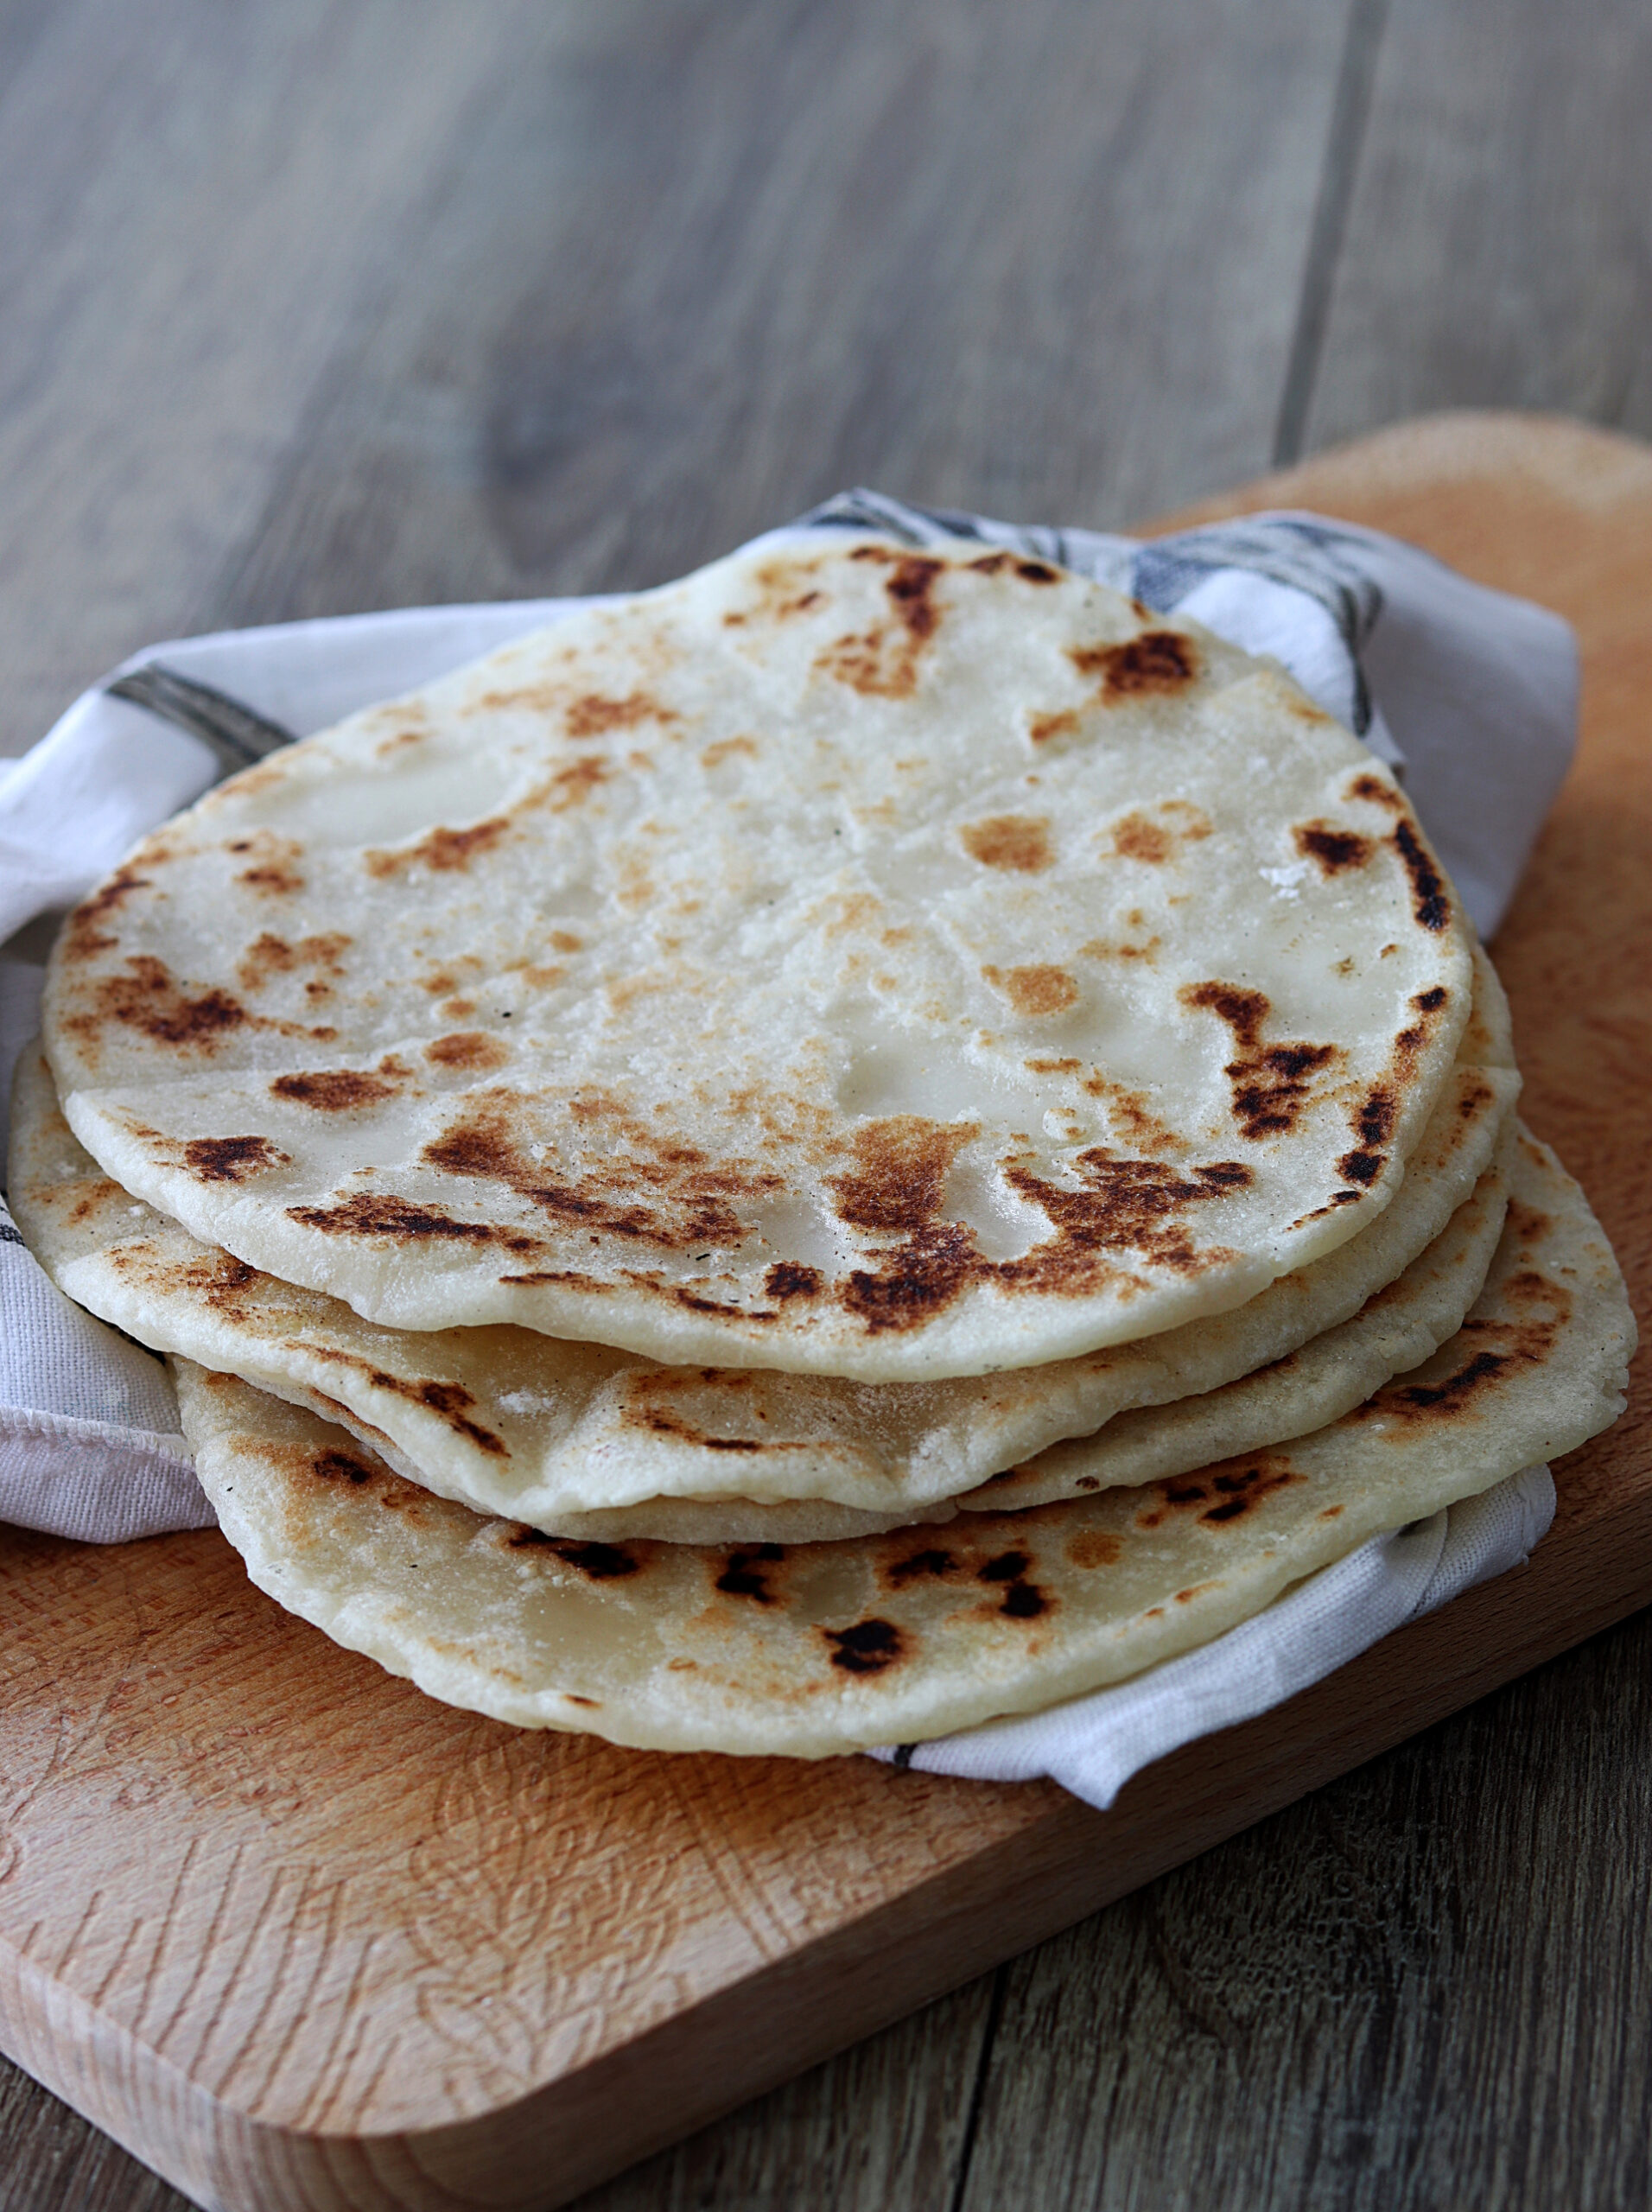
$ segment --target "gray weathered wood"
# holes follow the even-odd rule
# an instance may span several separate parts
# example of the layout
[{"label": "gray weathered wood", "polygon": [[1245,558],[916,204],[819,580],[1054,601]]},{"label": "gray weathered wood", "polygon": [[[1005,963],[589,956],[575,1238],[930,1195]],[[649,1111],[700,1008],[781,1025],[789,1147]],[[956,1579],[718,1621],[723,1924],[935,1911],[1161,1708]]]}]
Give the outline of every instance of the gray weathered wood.
[{"label": "gray weathered wood", "polygon": [[1644,2098],[1652,2042],[1652,1964],[1646,1937],[1651,1878],[1638,1843],[1652,1818],[1652,1624],[1642,1615],[1013,1963],[962,2212],[1013,2203],[1245,2212],[1272,2205],[1397,2212],[1465,2204],[1630,2206],[1646,2202],[1649,2182]]},{"label": "gray weathered wood", "polygon": [[56,8],[10,10],[0,37],[0,640],[6,673],[0,750],[19,752],[104,668],[144,642],[191,626],[229,548],[250,528],[348,312],[366,312],[389,275],[407,278],[404,213],[427,190],[430,147],[452,148],[538,12],[516,0],[430,0],[411,12],[387,0],[283,0],[280,7],[225,8],[210,0],[66,0]]},{"label": "gray weathered wood", "polygon": [[833,2212],[952,2212],[977,2082],[982,2075],[996,1977],[989,1974],[580,2199],[577,2212],[698,2212],[701,2207],[829,2207]]},{"label": "gray weathered wood", "polygon": [[1639,0],[1607,0],[1575,12],[1538,0],[1481,0],[1443,8],[1426,0],[1395,0],[1376,67],[1369,117],[1331,301],[1324,353],[1307,421],[1309,446],[1319,447],[1413,413],[1455,405],[1515,405],[1561,410],[1645,435],[1652,429],[1652,15]]},{"label": "gray weathered wood", "polygon": [[[654,581],[853,479],[1008,513],[1115,524],[1264,467],[1277,436],[1313,446],[1416,410],[1454,403],[1548,404],[1650,431],[1648,114],[1652,26],[1633,0],[1604,0],[1581,22],[1535,0],[1311,5],[1311,0],[1030,0],[1011,10],[950,0],[297,0],[237,10],[200,0],[17,0],[0,10],[0,634],[9,679],[0,749],[16,750],[98,670],[147,638],[207,623],[416,601]],[[590,2212],[654,2206],[1351,2206],[1645,2202],[1649,1628],[1626,1627],[595,2194]],[[0,2073],[0,2171],[8,2211],[171,2212],[185,2201],[10,2068]]]},{"label": "gray weathered wood", "polygon": [[1238,0],[1116,0],[1106,10],[1039,0],[1005,11],[938,0],[776,0],[775,5],[634,5],[589,10],[499,89],[420,240],[418,277],[362,314],[215,620],[266,620],[348,606],[632,585],[665,579],[846,484],[865,480],[916,498],[1055,519],[1114,521],[1266,467],[1341,48],[1338,16],[1306,0],[1257,10]]}]

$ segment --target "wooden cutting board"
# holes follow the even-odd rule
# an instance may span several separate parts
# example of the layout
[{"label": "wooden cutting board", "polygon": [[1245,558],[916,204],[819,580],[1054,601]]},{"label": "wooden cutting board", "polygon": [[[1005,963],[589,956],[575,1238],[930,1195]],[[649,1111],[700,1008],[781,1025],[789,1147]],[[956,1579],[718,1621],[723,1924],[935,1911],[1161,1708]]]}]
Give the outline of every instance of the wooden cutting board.
[{"label": "wooden cutting board", "polygon": [[[206,2206],[327,2212],[548,2207],[1226,1837],[1652,1599],[1652,1462],[1643,1381],[1622,1424],[1557,1467],[1560,1517],[1528,1569],[1464,1597],[1269,1715],[1191,1747],[1138,1777],[1104,1816],[1048,1785],[981,1786],[898,1773],[858,1758],[812,1764],[633,1753],[588,1740],[527,1734],[443,1708],[276,1610],[213,1532],[104,1549],[0,1530],[0,1643],[7,1709],[0,1738],[0,2044],[29,2070]],[[1472,575],[1547,602],[1579,626],[1585,662],[1583,750],[1496,952],[1514,1002],[1529,1121],[1582,1179],[1622,1256],[1638,1307],[1652,1283],[1652,1199],[1641,1163],[1652,1053],[1652,777],[1647,711],[1652,698],[1652,448],[1554,419],[1465,413],[1399,427],[1174,519],[1184,522],[1272,504],[1318,507],[1414,538]]]}]

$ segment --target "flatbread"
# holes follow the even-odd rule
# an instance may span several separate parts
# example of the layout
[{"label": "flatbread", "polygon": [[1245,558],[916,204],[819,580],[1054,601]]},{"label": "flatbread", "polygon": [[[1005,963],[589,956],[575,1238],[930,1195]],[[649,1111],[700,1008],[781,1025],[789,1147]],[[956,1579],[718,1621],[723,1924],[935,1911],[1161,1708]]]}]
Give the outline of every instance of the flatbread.
[{"label": "flatbread", "polygon": [[182,1414],[203,1483],[253,1580],[284,1605],[439,1698],[518,1725],[585,1731],[637,1746],[815,1756],[936,1736],[1001,1714],[1032,1711],[1135,1673],[1218,1635],[1374,1534],[1422,1516],[1584,1441],[1621,1411],[1634,1325],[1617,1264],[1579,1189],[1547,1150],[1528,1141],[1519,1147],[1514,1203],[1490,1278],[1465,1328],[1422,1368],[1314,1436],[1156,1484],[1014,1514],[962,1516],[952,1525],[816,1546],[710,1549],[646,1543],[610,1546],[551,1537],[437,1497],[396,1476],[345,1432],[240,1383],[175,1362]]},{"label": "flatbread", "polygon": [[[1511,1123],[1496,1160],[1441,1234],[1395,1281],[1376,1293],[1352,1319],[1223,1387],[1120,1414],[1094,1433],[1064,1440],[966,1492],[903,1513],[878,1516],[811,1500],[769,1505],[666,1498],[614,1510],[562,1516],[553,1533],[615,1542],[642,1535],[675,1542],[816,1542],[922,1523],[939,1526],[963,1512],[1002,1513],[1174,1475],[1321,1428],[1361,1404],[1391,1377],[1421,1363],[1458,1330],[1482,1289],[1504,1223],[1515,1128]],[[378,1440],[379,1453],[393,1470],[423,1484],[422,1469]],[[350,1432],[371,1445],[377,1440],[347,1421]]]},{"label": "flatbread", "polygon": [[635,1356],[509,1327],[407,1332],[363,1320],[341,1302],[261,1274],[163,1217],[98,1171],[67,1126],[39,1053],[20,1059],[12,1122],[11,1199],[21,1230],[64,1293],[154,1349],[180,1354],[335,1419],[440,1494],[554,1531],[657,1535],[673,1541],[819,1540],[913,1521],[1064,1436],[1090,1433],[1123,1411],[1216,1389],[1344,1324],[1439,1237],[1486,1169],[1518,1088],[1502,991],[1483,956],[1460,1059],[1392,1205],[1359,1236],[1229,1313],[1077,1360],[977,1378],[868,1387],[774,1371],[663,1368]]},{"label": "flatbread", "polygon": [[1047,564],[968,546],[925,553],[855,535],[750,549],[666,589],[584,612],[461,673],[276,755],[219,789],[143,843],[70,918],[48,979],[45,1041],[70,1124],[124,1187],[248,1264],[403,1328],[513,1323],[663,1360],[908,1382],[1039,1365],[1231,1309],[1364,1230],[1392,1198],[1445,1083],[1470,1006],[1469,931],[1398,785],[1274,666]]}]

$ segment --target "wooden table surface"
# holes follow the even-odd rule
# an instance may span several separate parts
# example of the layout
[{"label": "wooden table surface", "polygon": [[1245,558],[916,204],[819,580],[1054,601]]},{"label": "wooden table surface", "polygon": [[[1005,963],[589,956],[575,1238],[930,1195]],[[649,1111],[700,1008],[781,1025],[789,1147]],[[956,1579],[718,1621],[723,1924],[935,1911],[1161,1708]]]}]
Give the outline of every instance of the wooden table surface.
[{"label": "wooden table surface", "polygon": [[[1121,527],[1399,416],[1449,405],[1547,407],[1652,435],[1652,14],[1641,0],[0,0],[0,751],[22,751],[86,682],[143,642],[209,626],[419,601],[612,588],[663,580],[850,481],[1014,517]],[[582,2208],[880,2208],[1631,2206],[1649,2200],[1652,1624],[1642,1616],[594,2193]],[[168,2212],[187,2202],[19,2073],[0,2077],[0,2200],[10,2212]]]}]

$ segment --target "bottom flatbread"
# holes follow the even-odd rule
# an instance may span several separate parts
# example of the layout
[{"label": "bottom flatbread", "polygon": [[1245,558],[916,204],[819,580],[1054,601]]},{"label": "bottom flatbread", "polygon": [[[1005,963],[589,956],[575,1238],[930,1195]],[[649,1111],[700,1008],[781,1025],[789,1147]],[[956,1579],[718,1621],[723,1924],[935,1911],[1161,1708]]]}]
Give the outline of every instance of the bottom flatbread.
[{"label": "bottom flatbread", "polygon": [[1578,1187],[1546,1149],[1524,1138],[1517,1148],[1508,1222],[1483,1294],[1463,1327],[1432,1359],[1335,1423],[1293,1442],[1153,1483],[1014,1513],[969,1515],[950,1525],[807,1546],[698,1547],[557,1539],[438,1497],[395,1474],[347,1433],[234,1380],[175,1362],[183,1418],[204,1486],[254,1580],[290,1610],[440,1699],[518,1725],[594,1732],[632,1746],[816,1757],[944,1734],[1000,1715],[1032,1711],[1131,1675],[1217,1636],[1375,1533],[1404,1524],[1585,1441],[1620,1412],[1635,1326],[1616,1261]]}]

